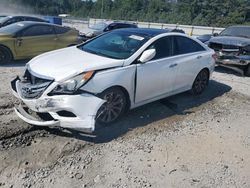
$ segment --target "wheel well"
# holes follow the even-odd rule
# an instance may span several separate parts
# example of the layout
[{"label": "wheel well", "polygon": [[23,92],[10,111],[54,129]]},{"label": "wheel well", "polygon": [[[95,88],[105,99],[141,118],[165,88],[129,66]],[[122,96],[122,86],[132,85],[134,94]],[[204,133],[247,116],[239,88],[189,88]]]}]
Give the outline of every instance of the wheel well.
[{"label": "wheel well", "polygon": [[2,47],[6,49],[6,51],[7,49],[10,54],[12,59],[13,59],[13,54],[9,47],[8,47],[4,45],[1,45],[0,43],[0,49]]},{"label": "wheel well", "polygon": [[112,89],[116,88],[121,90],[125,95],[127,102],[126,107],[126,111],[130,109],[131,102],[130,97],[128,92],[124,87],[117,85],[118,86],[113,86],[108,88],[103,91],[103,92],[109,89]]},{"label": "wheel well", "polygon": [[199,72],[196,76],[193,81],[193,84],[191,85],[193,85],[196,79],[200,72],[204,71],[204,70],[208,73],[209,77],[207,84],[209,83],[210,76],[210,72],[208,68],[203,68],[203,69],[199,71]]}]

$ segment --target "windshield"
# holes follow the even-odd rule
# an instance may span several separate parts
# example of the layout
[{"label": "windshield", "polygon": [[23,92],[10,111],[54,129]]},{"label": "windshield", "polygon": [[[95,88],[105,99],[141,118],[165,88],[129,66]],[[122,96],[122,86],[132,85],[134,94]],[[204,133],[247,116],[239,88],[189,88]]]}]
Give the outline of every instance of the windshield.
[{"label": "windshield", "polygon": [[13,34],[15,34],[19,31],[25,27],[25,25],[20,22],[18,23],[16,23],[8,25],[4,27],[0,28],[0,33]]},{"label": "windshield", "polygon": [[220,33],[220,36],[234,36],[243,37],[250,38],[250,27],[230,27],[226,29]]},{"label": "windshield", "polygon": [[104,30],[107,26],[109,24],[107,24],[103,22],[100,22],[96,24],[89,27],[90,28],[96,30]]},{"label": "windshield", "polygon": [[97,38],[78,47],[80,49],[87,52],[98,55],[115,59],[126,59],[136,52],[149,38],[143,34],[139,34],[126,31],[116,31],[114,32],[108,33],[101,36]]}]

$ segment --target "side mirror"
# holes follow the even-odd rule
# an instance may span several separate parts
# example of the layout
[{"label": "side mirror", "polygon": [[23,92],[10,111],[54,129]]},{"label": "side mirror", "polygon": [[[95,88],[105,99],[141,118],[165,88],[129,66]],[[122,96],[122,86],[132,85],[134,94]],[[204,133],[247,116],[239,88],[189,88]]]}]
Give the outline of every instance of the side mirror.
[{"label": "side mirror", "polygon": [[214,38],[215,37],[219,35],[218,33],[213,33]]},{"label": "side mirror", "polygon": [[155,57],[156,53],[156,50],[154,49],[149,49],[145,51],[144,51],[139,59],[139,60],[141,63],[145,63],[151,60]]}]

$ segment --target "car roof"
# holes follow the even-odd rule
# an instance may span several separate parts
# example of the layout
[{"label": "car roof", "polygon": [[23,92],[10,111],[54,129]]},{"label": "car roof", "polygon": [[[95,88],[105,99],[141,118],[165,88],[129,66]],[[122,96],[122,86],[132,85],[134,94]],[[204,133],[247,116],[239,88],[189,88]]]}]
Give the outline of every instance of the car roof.
[{"label": "car roof", "polygon": [[114,30],[116,31],[122,31],[127,32],[140,34],[149,36],[150,37],[154,37],[161,34],[170,32],[172,31],[167,29],[163,29],[147,28],[126,28],[122,29]]}]

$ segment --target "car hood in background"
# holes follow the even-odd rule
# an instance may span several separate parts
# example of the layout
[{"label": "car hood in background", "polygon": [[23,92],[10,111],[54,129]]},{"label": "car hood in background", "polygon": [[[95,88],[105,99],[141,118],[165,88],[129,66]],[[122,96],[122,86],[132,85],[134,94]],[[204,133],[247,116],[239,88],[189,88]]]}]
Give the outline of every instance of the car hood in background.
[{"label": "car hood in background", "polygon": [[212,43],[222,44],[227,45],[232,45],[242,47],[249,45],[250,45],[250,39],[241,37],[225,36],[219,36],[211,38],[209,42]]},{"label": "car hood in background", "polygon": [[30,72],[35,76],[46,79],[54,79],[57,81],[62,81],[79,74],[88,71],[97,70],[115,67],[123,66],[124,60],[118,60],[104,57],[89,53],[83,51],[74,46],[75,47],[66,48],[46,53],[41,55],[34,58],[28,63],[27,67]]},{"label": "car hood in background", "polygon": [[85,28],[87,29],[83,29],[81,33],[82,33],[88,37],[91,37],[99,35],[103,33],[103,31],[101,30],[97,30],[90,28]]}]

